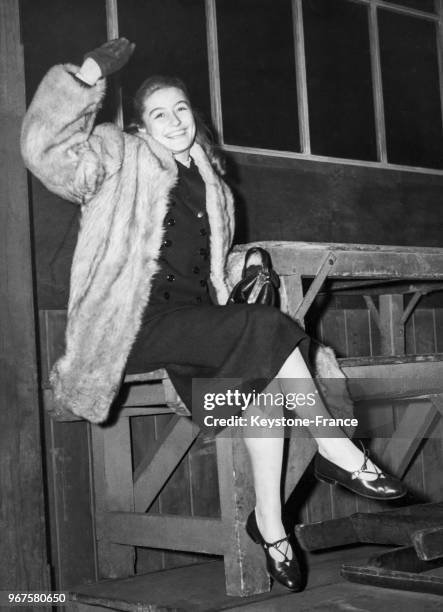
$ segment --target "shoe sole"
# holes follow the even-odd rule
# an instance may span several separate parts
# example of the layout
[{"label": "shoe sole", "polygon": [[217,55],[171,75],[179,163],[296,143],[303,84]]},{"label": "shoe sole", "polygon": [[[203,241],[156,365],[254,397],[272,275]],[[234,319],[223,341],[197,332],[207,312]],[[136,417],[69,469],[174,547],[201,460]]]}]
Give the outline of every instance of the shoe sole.
[{"label": "shoe sole", "polygon": [[407,494],[406,490],[403,494],[388,497],[384,496],[380,497],[381,496],[375,496],[358,492],[344,484],[328,477],[321,475],[316,472],[314,472],[315,477],[320,481],[332,485],[338,485],[352,492],[356,495],[370,499],[381,501],[385,500],[388,501],[403,498]]}]

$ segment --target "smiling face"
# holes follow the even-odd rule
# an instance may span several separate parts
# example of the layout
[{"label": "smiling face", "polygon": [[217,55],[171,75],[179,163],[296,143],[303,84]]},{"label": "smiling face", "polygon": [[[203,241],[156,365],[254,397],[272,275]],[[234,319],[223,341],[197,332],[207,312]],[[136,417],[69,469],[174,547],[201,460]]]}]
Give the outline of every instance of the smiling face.
[{"label": "smiling face", "polygon": [[189,156],[189,151],[194,141],[196,133],[196,125],[189,101],[183,91],[176,87],[164,87],[154,92],[145,100],[142,118],[147,133],[171,151],[179,161],[186,161]]}]

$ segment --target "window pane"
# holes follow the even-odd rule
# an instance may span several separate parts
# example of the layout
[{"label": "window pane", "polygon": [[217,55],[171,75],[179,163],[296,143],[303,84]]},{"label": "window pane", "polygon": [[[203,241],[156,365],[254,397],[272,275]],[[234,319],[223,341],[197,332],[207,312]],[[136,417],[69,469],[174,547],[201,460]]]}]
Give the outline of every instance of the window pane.
[{"label": "window pane", "polygon": [[387,0],[393,4],[401,5],[403,6],[428,12],[435,12],[435,0]]},{"label": "window pane", "polygon": [[147,77],[157,74],[177,76],[183,80],[188,88],[193,106],[202,113],[206,122],[210,124],[211,118],[204,0],[123,0],[118,3],[119,31],[121,35],[136,43],[136,48],[133,56],[121,75],[122,80],[125,123],[132,121],[132,101],[136,90]]},{"label": "window pane", "polygon": [[312,153],[337,157],[367,160],[376,160],[376,146],[367,7],[344,0],[303,0],[303,11],[307,65],[307,79]]},{"label": "window pane", "polygon": [[[21,23],[25,57],[26,95],[29,103],[40,81],[48,69],[55,64],[68,62],[80,65],[86,52],[93,49],[106,41],[106,15],[105,0],[22,0],[20,4]],[[113,103],[112,96],[107,96],[102,110],[97,121],[111,120],[113,116]]]},{"label": "window pane", "polygon": [[395,163],[439,168],[443,167],[442,127],[435,23],[428,21],[394,13],[390,11],[379,10],[379,25],[383,88],[387,136],[388,160]]},{"label": "window pane", "polygon": [[298,117],[291,0],[218,0],[217,13],[224,140],[227,144],[295,151],[299,151]]}]

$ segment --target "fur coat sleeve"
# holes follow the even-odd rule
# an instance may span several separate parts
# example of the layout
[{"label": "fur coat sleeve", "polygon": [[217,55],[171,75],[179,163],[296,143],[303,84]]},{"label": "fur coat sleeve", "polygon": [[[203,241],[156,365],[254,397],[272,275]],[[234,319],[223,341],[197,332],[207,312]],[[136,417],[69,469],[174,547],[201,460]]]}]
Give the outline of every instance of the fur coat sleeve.
[{"label": "fur coat sleeve", "polygon": [[113,124],[105,124],[93,129],[94,121],[105,93],[105,79],[100,80],[96,85],[90,87],[79,82],[74,76],[78,69],[75,65],[55,65],[46,75],[39,86],[23,122],[21,138],[21,150],[26,165],[31,172],[44,183],[47,188],[65,199],[81,204],[88,202],[98,191],[107,177],[118,171],[122,161],[122,134]]}]

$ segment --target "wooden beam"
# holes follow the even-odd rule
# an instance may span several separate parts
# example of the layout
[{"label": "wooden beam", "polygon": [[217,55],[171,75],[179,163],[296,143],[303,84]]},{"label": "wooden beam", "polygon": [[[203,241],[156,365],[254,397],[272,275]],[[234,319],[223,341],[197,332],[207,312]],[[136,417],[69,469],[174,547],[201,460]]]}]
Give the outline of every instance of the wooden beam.
[{"label": "wooden beam", "polygon": [[377,160],[383,163],[388,163],[387,155],[386,135],[382,80],[380,52],[379,35],[377,12],[377,8],[373,3],[369,8],[369,34],[371,62],[372,81],[374,105],[377,153]]},{"label": "wooden beam", "polygon": [[224,142],[221,94],[218,43],[216,4],[215,0],[205,0],[206,18],[206,25],[208,52],[209,77],[211,104],[211,111],[213,123],[217,133],[218,139],[220,143]]},{"label": "wooden beam", "polygon": [[438,394],[434,395],[430,395],[429,399],[433,404],[436,409],[440,414],[443,418],[443,394]]},{"label": "wooden beam", "polygon": [[292,0],[293,28],[295,51],[296,78],[300,140],[300,144],[302,153],[307,154],[311,153],[309,114],[307,86],[306,61],[304,36],[302,0]]},{"label": "wooden beam", "polygon": [[32,273],[31,232],[27,178],[19,150],[20,130],[25,108],[25,90],[23,48],[20,33],[19,0],[3,0],[0,4],[0,102],[1,162],[0,185],[0,290],[1,302],[0,325],[0,462],[2,467],[0,473],[2,540],[2,552],[0,560],[0,588],[18,591],[51,591],[47,558],[43,490],[41,431],[38,396],[36,346]]},{"label": "wooden beam", "polygon": [[290,168],[294,166],[294,162],[301,160],[332,164],[356,166],[359,167],[393,171],[410,172],[421,174],[443,176],[443,170],[416,166],[412,166],[376,161],[372,162],[347,158],[324,156],[307,153],[299,153],[291,151],[264,149],[256,147],[249,147],[234,145],[222,144],[222,150],[230,153],[234,160],[240,164],[255,165],[262,167],[281,167]]},{"label": "wooden beam", "polygon": [[144,407],[165,405],[166,401],[164,389],[161,380],[156,385],[156,381],[146,383],[134,384],[123,390],[123,401],[122,406],[126,408],[133,407]]},{"label": "wooden beam", "polygon": [[[294,274],[289,276],[282,275],[280,276],[281,284],[280,294],[281,298],[281,310],[294,318],[296,312],[303,300],[303,291],[302,280],[299,275]],[[304,319],[297,318],[297,320],[304,328]]]},{"label": "wooden beam", "polygon": [[276,271],[280,274],[287,275],[296,274],[305,277],[314,277],[325,256],[326,252],[332,251],[337,259],[327,278],[356,279],[424,280],[443,281],[443,249],[431,247],[408,247],[384,245],[349,244],[341,243],[317,243],[286,241],[260,241],[251,243],[236,245],[233,250],[234,253],[241,253],[254,246],[261,246],[269,251]]},{"label": "wooden beam", "polygon": [[436,26],[436,36],[438,59],[439,84],[441,112],[442,120],[443,125],[443,0],[435,0],[439,20]]},{"label": "wooden beam", "polygon": [[371,6],[375,8],[382,8],[390,11],[431,21],[436,21],[438,17],[435,12],[430,12],[406,6],[399,4],[394,4],[386,0],[351,0],[351,1],[359,4],[363,4]]},{"label": "wooden beam", "polygon": [[304,296],[302,302],[295,311],[294,316],[296,320],[304,320],[305,316],[313,302],[317,296],[327,277],[331,273],[337,259],[335,253],[331,252],[327,252],[324,256],[322,261],[308,290]]},{"label": "wooden beam", "polygon": [[433,394],[441,393],[443,385],[441,361],[422,361],[414,360],[402,362],[398,359],[396,363],[377,363],[376,359],[372,358],[367,361],[368,365],[364,365],[364,359],[343,359],[339,360],[342,370],[347,378],[349,391],[354,401],[394,399],[427,397]]},{"label": "wooden beam", "polygon": [[389,440],[384,450],[381,460],[384,467],[396,476],[401,478],[407,470],[409,464],[422,441],[428,432],[434,425],[438,417],[437,412],[433,404],[429,402],[418,401],[409,403],[409,404],[399,424]]},{"label": "wooden beam", "polygon": [[416,307],[418,303],[423,295],[424,294],[420,291],[416,291],[413,296],[409,302],[407,307],[404,311],[401,317],[401,324],[404,325],[407,321]]},{"label": "wooden beam", "polygon": [[[118,0],[106,0],[107,39],[110,40],[115,39],[119,37],[118,6]],[[115,104],[116,111],[115,118],[115,122],[119,127],[123,129],[124,125],[122,98],[122,91],[119,74],[113,76],[111,82],[112,92]]]},{"label": "wooden beam", "polygon": [[[123,471],[123,478],[127,481],[122,483],[122,493],[118,500],[118,492],[108,497],[109,488],[114,477],[112,473],[112,450],[109,446],[111,439],[105,440],[105,429],[101,426],[96,425],[91,427],[91,436],[93,452],[93,462],[92,467],[94,487],[94,498],[95,528],[97,536],[97,561],[100,577],[111,578],[128,576],[134,574],[135,560],[135,554],[133,546],[125,546],[104,540],[100,540],[98,536],[99,522],[99,516],[110,510],[110,504],[114,504],[114,509],[133,510],[132,475],[132,470],[129,476],[130,489],[127,484],[128,468],[127,464],[117,470],[116,475],[122,476],[122,470],[126,470],[126,475]],[[114,481],[114,485],[118,486],[118,480]]]},{"label": "wooden beam", "polygon": [[443,526],[424,529],[415,532],[412,536],[412,542],[419,558],[425,561],[443,558]]},{"label": "wooden beam", "polygon": [[230,527],[225,535],[224,545],[226,549],[224,555],[226,589],[227,595],[238,596],[247,596],[270,591],[270,581],[267,573],[262,549],[251,541],[245,530],[245,525],[249,512],[253,509],[255,502],[250,462],[244,441],[239,433],[232,429],[216,437],[216,442],[220,505],[222,521]]},{"label": "wooden beam", "polygon": [[189,449],[199,434],[200,429],[188,419],[174,415],[162,435],[156,442],[155,446],[149,450],[134,471],[134,503],[136,512],[144,512],[150,507],[176,468],[178,464]]},{"label": "wooden beam", "polygon": [[155,515],[143,513],[119,512],[106,512],[98,516],[98,524],[97,537],[101,540],[127,546],[141,546],[145,547],[223,555],[226,551],[230,539],[228,534],[232,526],[218,519],[187,517],[176,515]]}]

